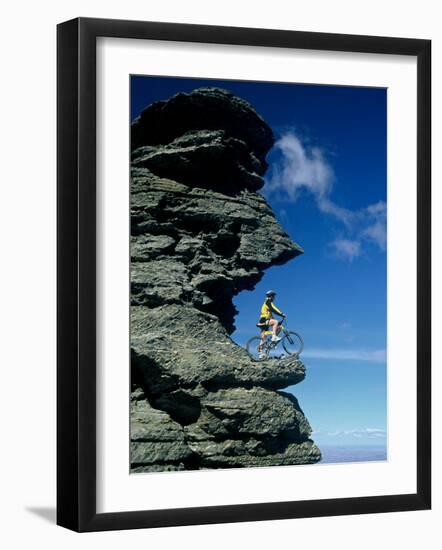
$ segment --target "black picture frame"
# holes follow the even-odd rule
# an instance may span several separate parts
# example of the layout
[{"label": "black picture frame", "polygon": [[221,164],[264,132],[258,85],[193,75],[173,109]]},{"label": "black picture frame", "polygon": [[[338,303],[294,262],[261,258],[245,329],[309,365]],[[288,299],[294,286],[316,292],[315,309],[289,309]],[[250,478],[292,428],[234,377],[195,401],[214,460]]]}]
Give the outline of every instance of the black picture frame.
[{"label": "black picture frame", "polygon": [[[78,532],[311,517],[430,509],[431,504],[431,315],[430,311],[431,289],[430,185],[431,141],[431,40],[331,34],[277,30],[82,18],[58,24],[57,93],[58,182],[57,303],[58,328],[57,377],[57,524]],[[96,37],[110,37],[285,48],[403,55],[417,57],[417,357],[417,493],[367,497],[217,506],[107,513],[96,513],[96,240]]]}]

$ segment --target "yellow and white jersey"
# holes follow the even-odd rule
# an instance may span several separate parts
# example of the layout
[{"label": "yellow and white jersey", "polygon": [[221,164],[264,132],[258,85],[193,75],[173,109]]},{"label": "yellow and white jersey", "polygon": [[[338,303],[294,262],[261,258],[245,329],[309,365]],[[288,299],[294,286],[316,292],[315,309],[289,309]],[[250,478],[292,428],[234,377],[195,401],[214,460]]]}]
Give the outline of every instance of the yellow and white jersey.
[{"label": "yellow and white jersey", "polygon": [[273,313],[277,313],[277,314],[282,316],[282,312],[274,305],[270,299],[266,299],[262,306],[260,316],[262,318],[269,319],[273,318]]}]

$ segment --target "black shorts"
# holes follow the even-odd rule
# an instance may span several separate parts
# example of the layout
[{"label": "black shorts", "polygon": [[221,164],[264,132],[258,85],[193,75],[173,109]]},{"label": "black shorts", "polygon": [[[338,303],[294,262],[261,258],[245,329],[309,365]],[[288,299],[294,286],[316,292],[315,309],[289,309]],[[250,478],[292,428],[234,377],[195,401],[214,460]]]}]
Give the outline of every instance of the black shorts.
[{"label": "black shorts", "polygon": [[263,317],[261,317],[257,325],[262,331],[268,329],[269,327],[269,322],[271,319]]}]

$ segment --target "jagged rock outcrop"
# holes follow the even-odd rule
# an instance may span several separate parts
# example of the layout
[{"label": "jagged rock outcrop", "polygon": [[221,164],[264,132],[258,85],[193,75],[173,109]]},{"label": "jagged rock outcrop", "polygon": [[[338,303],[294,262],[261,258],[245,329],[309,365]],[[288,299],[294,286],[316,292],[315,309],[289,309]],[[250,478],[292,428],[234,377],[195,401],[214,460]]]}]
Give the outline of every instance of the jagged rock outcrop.
[{"label": "jagged rock outcrop", "polygon": [[304,365],[297,359],[288,357],[256,363],[228,337],[234,330],[235,308],[231,301],[241,290],[252,290],[268,267],[286,262],[303,252],[279,225],[265,199],[256,192],[264,183],[262,177],[267,167],[265,157],[273,142],[272,130],[247,102],[220,88],[203,88],[188,94],[183,93],[148,106],[132,124],[131,209],[131,353],[132,362],[131,441],[131,466],[133,472],[314,463],[320,459],[320,451],[310,439],[311,429],[296,399],[290,394],[278,390],[301,382],[305,375]]}]

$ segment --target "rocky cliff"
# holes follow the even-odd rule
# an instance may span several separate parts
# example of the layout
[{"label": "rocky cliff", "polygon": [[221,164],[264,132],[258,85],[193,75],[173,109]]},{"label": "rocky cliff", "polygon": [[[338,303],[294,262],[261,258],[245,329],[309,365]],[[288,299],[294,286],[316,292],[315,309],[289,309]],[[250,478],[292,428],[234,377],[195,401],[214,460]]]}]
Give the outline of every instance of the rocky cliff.
[{"label": "rocky cliff", "polygon": [[264,198],[256,192],[264,183],[262,177],[267,168],[265,157],[273,142],[272,130],[247,102],[220,88],[203,88],[149,105],[132,124],[131,199],[131,356],[132,373],[131,422],[131,472],[315,463],[320,459],[320,451],[310,439],[311,429],[296,399],[280,389],[301,382],[305,375],[304,365],[294,358],[272,359],[262,363],[254,363],[245,351],[231,340],[236,311],[231,299],[241,291],[253,289],[266,268],[289,261],[302,252],[279,225]]}]

